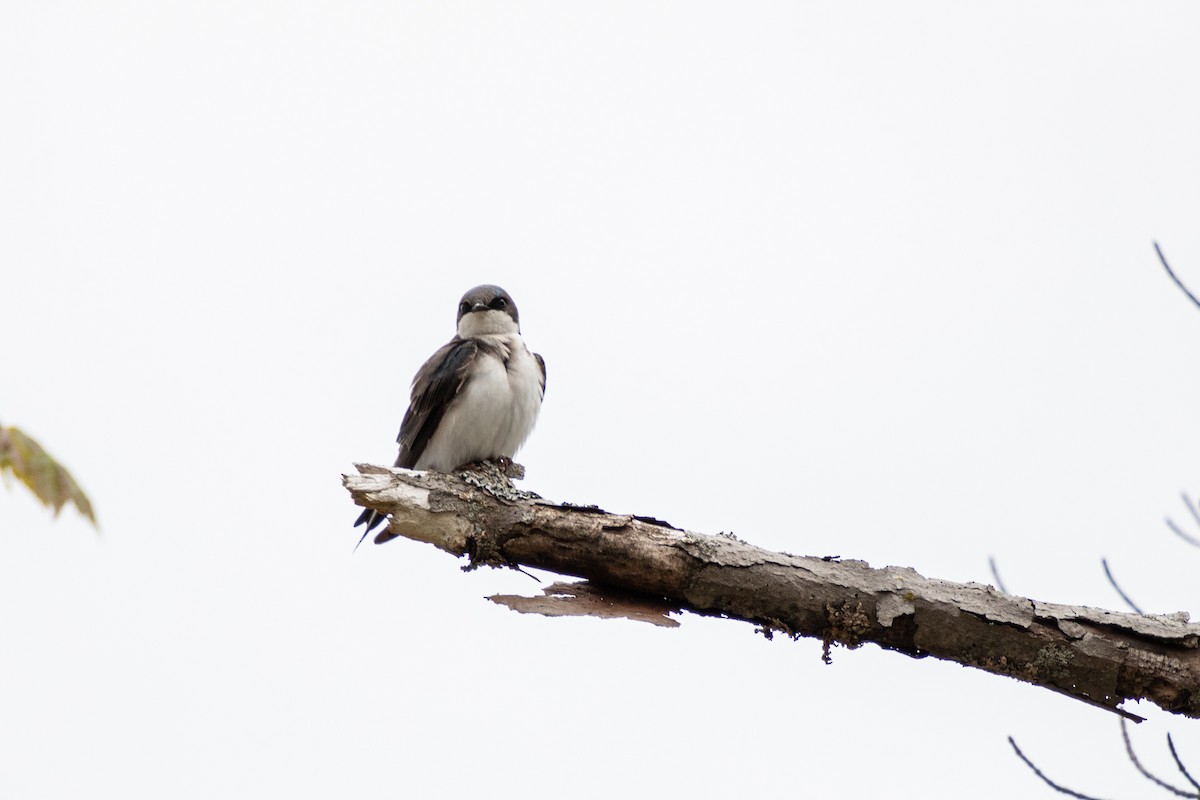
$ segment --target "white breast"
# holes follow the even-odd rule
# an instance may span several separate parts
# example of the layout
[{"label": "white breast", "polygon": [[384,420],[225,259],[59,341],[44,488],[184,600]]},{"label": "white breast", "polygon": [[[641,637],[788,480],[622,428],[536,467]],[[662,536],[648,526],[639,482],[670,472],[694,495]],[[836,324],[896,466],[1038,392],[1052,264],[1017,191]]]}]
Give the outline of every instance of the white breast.
[{"label": "white breast", "polygon": [[509,353],[507,367],[501,358],[481,350],[465,385],[452,403],[415,466],[417,470],[428,469],[448,471],[467,463],[504,456],[513,457],[532,431],[540,408],[542,396],[540,367],[518,334],[483,337],[505,346]]}]

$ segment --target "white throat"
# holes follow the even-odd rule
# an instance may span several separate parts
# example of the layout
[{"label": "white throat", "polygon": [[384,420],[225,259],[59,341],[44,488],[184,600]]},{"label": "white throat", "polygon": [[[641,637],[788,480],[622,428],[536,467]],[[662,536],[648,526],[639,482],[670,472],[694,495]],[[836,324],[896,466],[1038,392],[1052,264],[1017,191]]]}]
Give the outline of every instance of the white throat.
[{"label": "white throat", "polygon": [[505,312],[494,310],[488,310],[465,314],[458,323],[458,336],[463,339],[489,335],[506,335],[519,333],[519,328],[515,321]]}]

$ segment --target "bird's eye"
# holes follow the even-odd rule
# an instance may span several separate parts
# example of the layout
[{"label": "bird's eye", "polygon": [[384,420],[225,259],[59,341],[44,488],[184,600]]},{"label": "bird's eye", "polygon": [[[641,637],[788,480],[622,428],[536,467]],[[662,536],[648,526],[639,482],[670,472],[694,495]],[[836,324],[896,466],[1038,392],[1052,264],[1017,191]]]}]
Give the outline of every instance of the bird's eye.
[{"label": "bird's eye", "polygon": [[495,309],[501,309],[505,308],[507,304],[505,298],[501,297],[497,297],[491,302],[491,307]]},{"label": "bird's eye", "polygon": [[464,301],[460,303],[459,308],[460,313],[467,313],[470,308],[470,303]]}]

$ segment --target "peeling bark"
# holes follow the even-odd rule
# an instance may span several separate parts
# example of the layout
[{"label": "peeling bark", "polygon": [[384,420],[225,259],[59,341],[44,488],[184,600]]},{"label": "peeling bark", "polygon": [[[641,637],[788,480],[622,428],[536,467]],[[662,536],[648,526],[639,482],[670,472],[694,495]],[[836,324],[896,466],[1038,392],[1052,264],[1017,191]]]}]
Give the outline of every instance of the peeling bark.
[{"label": "peeling bark", "polygon": [[672,612],[680,612],[679,607],[661,600],[656,601],[643,595],[628,593],[606,587],[597,586],[587,581],[572,582],[556,582],[543,589],[543,596],[533,597],[514,595],[493,595],[487,599],[522,613],[534,613],[546,616],[591,616],[603,618],[622,618],[646,622],[664,627],[678,627],[680,623],[667,615]]},{"label": "peeling bark", "polygon": [[502,472],[488,464],[478,471],[443,474],[357,464],[359,474],[342,477],[356,504],[392,515],[376,544],[401,535],[471,559],[468,569],[480,566],[530,567],[587,579],[591,586],[554,584],[542,598],[492,598],[518,610],[553,614],[572,613],[662,620],[666,610],[678,609],[753,622],[764,635],[810,636],[824,641],[826,658],[832,645],[855,648],[867,642],[917,658],[932,656],[1035,684],[1134,719],[1140,719],[1118,707],[1125,700],[1146,699],[1173,713],[1200,718],[1200,625],[1189,623],[1187,613],[1150,616],[1047,603],[1009,595],[979,583],[958,584],[924,577],[908,567],[873,568],[861,561],[797,556],[760,549],[727,535],[704,535],[681,530],[653,518],[605,512],[596,508],[551,503],[516,489]]}]

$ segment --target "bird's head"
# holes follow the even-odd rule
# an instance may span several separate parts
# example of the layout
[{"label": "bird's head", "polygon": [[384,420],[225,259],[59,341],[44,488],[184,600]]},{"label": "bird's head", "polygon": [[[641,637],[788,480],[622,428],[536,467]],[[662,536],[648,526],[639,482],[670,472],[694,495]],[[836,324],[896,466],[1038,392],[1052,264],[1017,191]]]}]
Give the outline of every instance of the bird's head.
[{"label": "bird's head", "polygon": [[493,285],[482,285],[469,290],[462,298],[458,306],[458,335],[463,338],[492,334],[510,334],[519,332],[519,320],[517,308],[510,295],[503,288]]}]

